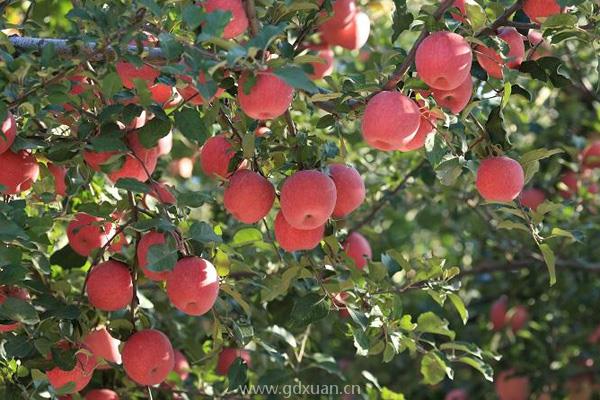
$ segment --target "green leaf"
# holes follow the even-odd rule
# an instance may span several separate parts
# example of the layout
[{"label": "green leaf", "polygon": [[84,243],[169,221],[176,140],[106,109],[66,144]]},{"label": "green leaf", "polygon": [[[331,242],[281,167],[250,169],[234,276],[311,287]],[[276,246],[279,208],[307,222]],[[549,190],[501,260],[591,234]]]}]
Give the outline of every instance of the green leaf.
[{"label": "green leaf", "polygon": [[255,228],[243,228],[235,233],[232,240],[231,244],[236,247],[240,247],[252,244],[263,241],[263,235],[261,231]]},{"label": "green leaf", "polygon": [[462,166],[458,157],[454,157],[450,159],[442,162],[436,169],[436,175],[442,184],[446,186],[450,186],[454,184],[462,172]]},{"label": "green leaf", "polygon": [[120,78],[116,72],[110,72],[103,78],[100,85],[102,90],[103,95],[108,98],[112,98],[115,94],[121,90],[123,86]]},{"label": "green leaf", "polygon": [[500,106],[495,106],[492,110],[489,115],[485,125],[485,128],[489,136],[492,143],[499,145],[503,148],[508,148],[510,145],[509,134],[504,127],[504,123],[502,111]]},{"label": "green leaf", "polygon": [[0,315],[6,319],[19,322],[28,325],[34,325],[40,322],[38,314],[34,307],[29,302],[13,297],[8,297],[0,306]]},{"label": "green leaf", "polygon": [[190,30],[194,30],[199,27],[202,21],[203,15],[202,8],[195,4],[193,4],[185,7],[182,12],[183,20],[186,24]]},{"label": "green leaf", "polygon": [[455,308],[459,314],[464,325],[466,323],[468,319],[468,311],[465,306],[465,305],[461,297],[454,293],[448,293],[448,297],[451,301]]},{"label": "green leaf", "polygon": [[58,251],[54,252],[50,258],[50,263],[53,265],[59,265],[65,269],[70,269],[79,268],[83,266],[87,261],[87,257],[82,256],[74,251],[68,244],[62,248]]},{"label": "green leaf", "polygon": [[492,367],[480,359],[472,357],[464,356],[465,357],[460,357],[457,361],[468,365],[481,372],[485,379],[491,382],[493,381],[493,371]]},{"label": "green leaf", "polygon": [[432,351],[426,354],[423,358],[421,362],[421,367],[420,371],[423,376],[423,381],[425,384],[434,385],[440,383],[445,377],[448,373],[449,368],[444,361],[439,355]]},{"label": "green leaf", "polygon": [[276,37],[283,33],[286,27],[287,27],[287,23],[282,23],[278,25],[264,25],[260,32],[250,40],[248,42],[245,47],[248,49],[253,48],[266,49],[272,41],[276,39]]},{"label": "green leaf", "polygon": [[128,191],[136,193],[143,193],[147,194],[152,192],[150,188],[144,183],[132,178],[120,178],[115,185],[115,187]]},{"label": "green leaf", "polygon": [[229,368],[228,373],[228,379],[229,381],[228,386],[229,390],[236,390],[246,382],[247,378],[247,371],[248,367],[242,358],[237,357],[234,361]]},{"label": "green leaf", "polygon": [[392,43],[397,40],[401,33],[410,28],[414,18],[411,13],[407,12],[406,0],[394,0],[395,8],[393,19],[393,33],[391,39]]},{"label": "green leaf", "polygon": [[154,118],[146,123],[143,127],[138,130],[138,136],[141,143],[146,149],[149,149],[155,147],[160,139],[168,135],[171,129],[171,125],[170,120],[158,118]]},{"label": "green leaf", "polygon": [[478,3],[473,0],[466,0],[464,5],[467,17],[474,31],[478,31],[486,25],[487,21],[487,15],[485,11]]},{"label": "green leaf", "polygon": [[542,30],[550,29],[555,28],[570,28],[575,26],[577,22],[577,16],[572,14],[562,13],[560,14],[552,15],[545,20],[542,25]]},{"label": "green leaf", "polygon": [[556,261],[554,252],[549,245],[543,243],[538,245],[542,254],[548,270],[549,276],[550,286],[553,286],[556,282],[556,278],[555,261]]},{"label": "green leaf", "polygon": [[216,234],[211,226],[205,222],[194,222],[190,228],[189,233],[191,239],[204,244],[213,243],[222,243],[222,238]]},{"label": "green leaf", "polygon": [[303,90],[311,94],[317,93],[319,90],[317,86],[310,80],[307,74],[300,68],[296,66],[284,66],[273,70],[273,74],[274,74],[282,79],[287,83],[293,87],[299,89]]},{"label": "green leaf", "polygon": [[293,327],[302,328],[316,321],[323,319],[328,315],[330,306],[326,296],[324,297],[316,293],[312,293],[302,297],[295,298],[291,314],[291,324]]},{"label": "green leaf", "polygon": [[180,43],[171,35],[165,32],[159,33],[159,41],[160,47],[168,60],[173,60],[178,59],[181,55],[184,49],[181,43]]},{"label": "green leaf", "polygon": [[187,138],[200,145],[204,143],[208,135],[208,129],[197,110],[190,108],[183,108],[183,109],[175,113],[175,127]]},{"label": "green leaf", "polygon": [[244,158],[250,159],[254,156],[256,135],[252,132],[245,134],[242,139],[242,146],[243,154]]},{"label": "green leaf", "polygon": [[164,244],[155,244],[149,247],[147,254],[147,263],[146,268],[151,271],[158,272],[171,271],[174,267],[178,260],[178,251],[175,245],[174,240],[170,234]]},{"label": "green leaf", "polygon": [[448,321],[442,319],[432,312],[427,312],[422,314],[418,317],[417,324],[417,331],[426,333],[430,333],[442,335],[446,336],[454,340],[455,334],[453,331],[448,328]]}]

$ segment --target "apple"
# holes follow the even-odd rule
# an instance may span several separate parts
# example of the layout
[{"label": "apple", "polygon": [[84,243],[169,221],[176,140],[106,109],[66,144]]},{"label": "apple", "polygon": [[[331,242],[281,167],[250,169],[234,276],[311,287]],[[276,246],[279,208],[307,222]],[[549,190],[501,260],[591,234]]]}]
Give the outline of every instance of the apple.
[{"label": "apple", "polygon": [[502,330],[505,326],[507,322],[508,298],[505,294],[499,298],[491,305],[490,312],[490,320],[492,324],[492,328],[494,331],[498,331]]},{"label": "apple", "polygon": [[512,331],[515,333],[522,329],[526,324],[529,318],[529,315],[526,307],[522,305],[518,305],[513,308],[510,313],[510,323]]},{"label": "apple", "polygon": [[465,4],[465,0],[455,0],[452,5],[452,7],[458,8],[459,12],[459,13],[452,12],[451,17],[455,20],[459,22],[464,22],[467,16],[467,14]]},{"label": "apple", "polygon": [[8,112],[6,117],[0,126],[0,155],[10,149],[16,137],[17,133],[17,128],[15,119],[12,113]]},{"label": "apple", "polygon": [[584,167],[589,169],[600,168],[600,140],[596,140],[589,145],[583,150],[582,155],[582,163]]},{"label": "apple", "polygon": [[543,23],[548,17],[559,14],[563,11],[560,6],[556,0],[524,0],[523,5],[523,10],[526,15],[534,22],[539,23]]},{"label": "apple", "polygon": [[148,87],[152,100],[158,104],[165,109],[169,109],[177,106],[182,100],[181,96],[179,94],[173,87],[169,85],[164,83],[159,82]]},{"label": "apple", "polygon": [[454,89],[463,84],[470,74],[472,59],[472,53],[471,48],[467,41],[461,36],[455,33],[449,32],[435,32],[423,40],[417,49],[415,61],[417,71],[421,79],[432,88],[443,90],[449,90]]},{"label": "apple", "polygon": [[598,344],[596,343],[600,342],[600,325],[598,325],[589,335],[587,341],[588,339],[588,343],[593,344]]},{"label": "apple", "polygon": [[470,74],[458,87],[450,90],[441,90],[433,88],[432,91],[432,95],[438,105],[449,110],[454,114],[459,114],[468,105],[472,95],[473,89],[473,84]]},{"label": "apple", "polygon": [[63,370],[58,367],[55,367],[48,371],[46,373],[49,383],[56,390],[63,388],[70,383],[74,383],[74,386],[72,390],[67,391],[67,393],[74,393],[83,390],[88,384],[92,378],[95,364],[94,357],[88,356],[82,351],[76,352],[76,362],[74,368],[67,371]]},{"label": "apple", "polygon": [[329,174],[335,185],[336,191],[336,201],[332,216],[336,218],[342,218],[354,211],[364,202],[366,190],[363,179],[355,168],[342,164],[332,164],[328,166]]},{"label": "apple", "polygon": [[115,391],[108,389],[93,389],[86,393],[84,400],[119,400],[119,396]]},{"label": "apple", "polygon": [[307,48],[312,52],[316,52],[316,56],[317,56],[323,61],[319,62],[311,62],[310,64],[313,68],[313,72],[310,76],[311,79],[316,80],[323,78],[323,77],[331,75],[334,69],[334,53],[332,49],[325,45],[312,45]]},{"label": "apple", "polygon": [[478,62],[482,68],[486,71],[489,76],[498,79],[503,79],[503,68],[504,62],[499,54],[494,50],[486,46],[482,45],[478,45],[475,50],[476,57]]},{"label": "apple", "polygon": [[205,314],[212,308],[218,297],[219,291],[219,278],[216,270],[212,263],[199,257],[187,257],[178,261],[173,269],[167,277],[166,286],[167,295],[173,305],[181,311],[189,315],[193,315],[197,316]]},{"label": "apple", "polygon": [[357,232],[352,232],[347,238],[343,245],[344,250],[348,257],[352,259],[356,267],[361,271],[367,263],[372,257],[372,251],[369,243],[367,239],[361,234]]},{"label": "apple", "polygon": [[521,376],[515,375],[515,370],[512,369],[506,370],[499,373],[495,380],[495,384],[496,392],[500,400],[528,400],[530,392],[529,378],[525,376]]},{"label": "apple", "polygon": [[217,362],[216,370],[217,374],[222,375],[227,375],[230,367],[237,358],[241,358],[251,368],[251,355],[247,350],[234,348],[224,348],[219,355],[218,364]]},{"label": "apple", "polygon": [[170,341],[166,335],[160,331],[153,329],[144,329],[133,334],[126,342],[122,351],[123,366],[126,374],[129,378],[140,385],[150,386],[158,384],[164,381],[172,370],[175,364],[175,360],[174,351]]},{"label": "apple", "polygon": [[281,188],[280,197],[281,212],[288,223],[296,229],[307,230],[315,229],[325,224],[331,215],[335,207],[337,198],[335,183],[328,175],[316,170],[305,170],[296,172],[285,180]]},{"label": "apple", "polygon": [[255,136],[258,137],[263,137],[271,132],[270,128],[269,128],[266,126],[258,126],[255,131]]},{"label": "apple", "polygon": [[325,43],[329,45],[338,45],[349,50],[356,50],[361,48],[367,43],[370,33],[370,27],[371,23],[368,15],[363,12],[357,12],[347,25],[340,27],[330,26],[327,22],[320,26],[319,30]]},{"label": "apple", "polygon": [[194,162],[192,158],[184,157],[179,159],[171,161],[169,166],[169,170],[172,175],[177,175],[185,179],[190,178],[193,174]]},{"label": "apple", "polygon": [[419,101],[421,115],[420,118],[420,123],[417,132],[413,138],[405,144],[396,149],[400,151],[405,152],[416,150],[422,148],[425,144],[426,139],[429,134],[435,130],[437,123],[438,116],[434,114],[429,112],[425,107],[424,102]]},{"label": "apple", "polygon": [[521,205],[527,207],[532,210],[536,211],[539,205],[544,202],[546,198],[544,193],[542,190],[535,188],[529,188],[524,190],[521,194],[520,199]]},{"label": "apple", "polygon": [[529,41],[532,48],[533,53],[528,57],[532,60],[537,60],[543,57],[551,56],[551,48],[547,41],[543,37],[542,32],[532,29],[530,29],[527,36]]},{"label": "apple", "polygon": [[176,198],[172,192],[172,187],[164,182],[159,182],[153,181],[150,185],[152,191],[148,194],[153,197],[163,204],[167,205],[171,205],[176,204]]},{"label": "apple", "polygon": [[507,43],[509,51],[507,55],[508,60],[506,63],[499,54],[494,50],[488,47],[479,44],[476,49],[476,57],[478,62],[485,71],[492,77],[498,79],[503,79],[503,65],[513,69],[518,69],[524,59],[525,53],[524,41],[522,35],[513,27],[499,29],[498,37]]},{"label": "apple", "polygon": [[167,135],[158,140],[157,145],[157,149],[159,157],[160,156],[166,155],[170,153],[172,149],[173,145],[173,134],[171,130]]},{"label": "apple", "polygon": [[122,82],[124,87],[128,89],[132,89],[135,88],[135,80],[141,80],[146,82],[147,86],[150,86],[160,76],[160,72],[151,66],[144,64],[138,67],[131,63],[123,61],[120,61],[115,64],[116,71]]},{"label": "apple", "polygon": [[47,167],[54,179],[55,190],[55,194],[61,196],[66,196],[66,181],[65,181],[67,170],[64,166],[59,165],[52,163],[48,163]]},{"label": "apple", "polygon": [[[29,294],[25,289],[17,287],[11,286],[0,286],[0,305],[4,303],[8,298],[16,298],[24,301],[28,301],[30,299]],[[19,328],[21,324],[17,322],[13,323],[7,324],[0,324],[0,333],[13,331]]]},{"label": "apple", "polygon": [[[179,77],[184,81],[188,83],[187,85],[177,90],[185,102],[195,105],[202,105],[213,100],[213,99],[218,98],[226,91],[222,88],[218,87],[215,94],[207,102],[195,86],[191,77],[186,75],[183,75]],[[207,81],[205,71],[200,71],[198,78],[198,82],[201,84],[206,84]]]},{"label": "apple", "polygon": [[467,392],[463,389],[454,389],[449,392],[445,396],[444,400],[469,400],[469,397]]},{"label": "apple", "polygon": [[122,251],[123,249],[128,243],[126,236],[124,232],[120,232],[117,236],[113,238],[110,245],[108,249],[111,253],[118,253]]},{"label": "apple", "polygon": [[231,174],[229,171],[229,165],[236,152],[232,147],[232,146],[224,135],[219,135],[209,138],[203,145],[200,152],[200,165],[203,173],[212,178],[217,177],[227,179]]},{"label": "apple", "polygon": [[384,91],[379,93],[369,100],[364,113],[361,124],[362,135],[367,144],[376,149],[386,151],[395,150],[405,145],[414,138],[419,128],[421,117],[417,104],[412,100],[399,92],[391,91]]},{"label": "apple", "polygon": [[248,27],[249,23],[243,4],[241,0],[205,0],[198,4],[203,6],[206,12],[209,13],[219,10],[224,11],[229,11],[231,14],[231,18],[224,29],[223,36],[224,39],[230,39],[235,38],[245,33]]},{"label": "apple", "polygon": [[188,360],[182,352],[178,350],[174,350],[174,367],[173,371],[178,375],[181,381],[185,381],[189,377],[190,366]]},{"label": "apple", "polygon": [[476,186],[481,196],[488,201],[505,202],[509,202],[515,199],[520,193],[524,185],[524,171],[520,164],[516,161],[505,156],[491,157],[482,161],[477,171]]},{"label": "apple", "polygon": [[293,252],[303,250],[310,250],[316,247],[320,242],[324,234],[325,225],[322,225],[314,229],[305,230],[297,229],[290,225],[285,219],[282,212],[279,212],[276,217],[274,223],[274,232],[276,241],[278,242],[281,248],[288,252]]},{"label": "apple", "polygon": [[115,311],[123,308],[130,304],[134,295],[132,279],[128,266],[120,261],[110,260],[94,266],[89,274],[86,290],[88,299],[91,305],[103,311]]},{"label": "apple", "polygon": [[149,249],[151,246],[165,243],[165,234],[154,231],[149,231],[142,236],[137,246],[137,260],[140,268],[148,279],[155,281],[166,281],[170,271],[162,271],[160,272],[152,271],[147,268],[148,262],[147,254]]},{"label": "apple", "polygon": [[242,169],[233,174],[224,192],[224,206],[227,211],[232,214],[234,218],[241,222],[248,224],[252,224],[258,222],[268,214],[272,207],[275,197],[275,190],[272,184],[263,176],[253,171]]},{"label": "apple", "polygon": [[347,306],[346,300],[348,299],[349,295],[347,292],[339,292],[341,293],[337,293],[332,297],[332,301],[334,305],[338,308],[338,311],[340,318],[345,319],[350,317],[350,313]]},{"label": "apple", "polygon": [[95,250],[99,249],[106,245],[108,241],[113,235],[115,229],[113,224],[105,221],[101,218],[90,215],[86,213],[77,213],[67,227],[67,235],[69,244],[74,251],[83,256],[87,257]]},{"label": "apple", "polygon": [[[95,358],[96,365],[103,360],[115,364],[120,365],[122,361],[121,354],[119,348],[121,341],[112,336],[105,326],[98,326],[90,331],[83,339],[82,342],[83,347],[90,351]],[[100,365],[97,369],[109,369],[111,365]]]},{"label": "apple", "polygon": [[246,88],[246,84],[249,78],[249,73],[246,71],[242,73],[238,82],[238,86],[237,97],[239,105],[243,112],[250,117],[257,120],[267,120],[276,118],[284,114],[291,104],[293,99],[294,91],[293,87],[287,84],[284,80],[273,74],[270,70],[257,72],[255,75],[255,80],[250,88]]},{"label": "apple", "polygon": [[26,150],[22,150],[17,153],[8,150],[0,154],[0,164],[2,167],[0,170],[0,183],[4,188],[0,193],[7,195],[14,195],[30,189],[34,181],[36,181],[39,175],[39,166],[34,156]]},{"label": "apple", "polygon": [[[332,12],[330,16],[323,24],[331,28],[342,28],[350,23],[357,13],[357,9],[356,4],[354,0],[333,0],[332,3]],[[322,11],[321,13],[322,17],[327,15],[327,11]],[[324,0],[320,0],[318,5],[322,5],[323,1]]]},{"label": "apple", "polygon": [[586,185],[586,189],[588,193],[595,194],[599,192],[598,185],[590,180],[589,172],[587,172],[591,170],[587,170],[580,175],[572,171],[566,171],[561,178],[561,183],[567,187],[567,190],[559,189],[559,193],[564,199],[568,199],[572,198],[578,194],[579,190],[582,185]]}]

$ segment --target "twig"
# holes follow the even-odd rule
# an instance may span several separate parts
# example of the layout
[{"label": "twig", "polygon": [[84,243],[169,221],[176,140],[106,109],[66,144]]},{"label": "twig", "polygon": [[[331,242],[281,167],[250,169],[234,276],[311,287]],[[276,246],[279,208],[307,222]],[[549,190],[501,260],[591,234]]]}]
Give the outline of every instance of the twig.
[{"label": "twig", "polygon": [[297,130],[291,115],[291,113],[289,109],[285,112],[284,116],[289,129],[290,133],[292,136],[296,136],[297,134]]},{"label": "twig", "polygon": [[256,36],[259,31],[259,22],[257,17],[255,4],[253,0],[244,0],[244,4],[249,23],[250,36]]},{"label": "twig", "polygon": [[[137,257],[137,252],[134,252],[134,258],[131,273],[133,285],[133,294],[130,306],[130,314],[132,326],[134,331],[136,330],[135,326],[135,322],[136,312],[138,304],[137,291],[137,276],[139,264]],[[134,196],[132,192],[128,191],[128,199],[130,207],[132,211],[132,220],[134,223],[138,221],[139,216]],[[141,233],[136,230],[134,248],[136,248],[141,238]]]},{"label": "twig", "polygon": [[523,6],[523,0],[517,0],[512,6],[505,10],[505,12],[498,17],[490,26],[484,28],[475,35],[477,37],[488,36],[486,35],[492,34],[500,27],[507,24],[509,18]]}]

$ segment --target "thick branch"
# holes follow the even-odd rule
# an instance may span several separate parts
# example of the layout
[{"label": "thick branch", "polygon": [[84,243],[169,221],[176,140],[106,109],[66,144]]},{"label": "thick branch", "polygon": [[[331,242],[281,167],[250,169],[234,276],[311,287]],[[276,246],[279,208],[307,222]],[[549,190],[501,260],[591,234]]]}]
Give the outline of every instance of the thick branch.
[{"label": "thick branch", "polygon": [[504,25],[508,24],[508,19],[523,6],[523,0],[517,0],[510,8],[506,9],[504,13],[497,18],[491,25],[487,27],[482,29],[481,31],[476,34],[476,37],[486,36],[495,32],[499,28]]},{"label": "thick branch", "polygon": [[246,12],[249,22],[249,28],[251,36],[255,36],[259,33],[260,27],[256,11],[254,0],[245,0],[244,3]]}]

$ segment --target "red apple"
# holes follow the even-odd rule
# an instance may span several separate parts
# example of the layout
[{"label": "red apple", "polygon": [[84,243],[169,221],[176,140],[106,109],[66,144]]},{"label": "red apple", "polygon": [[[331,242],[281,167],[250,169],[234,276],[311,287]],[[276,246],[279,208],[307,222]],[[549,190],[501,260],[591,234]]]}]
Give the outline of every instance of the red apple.
[{"label": "red apple", "polygon": [[194,163],[193,159],[188,157],[183,157],[183,158],[172,161],[169,166],[169,172],[173,175],[177,175],[185,179],[189,178],[193,175],[193,171]]},{"label": "red apple", "polygon": [[105,221],[101,218],[90,215],[86,213],[77,213],[74,218],[69,224],[67,228],[67,235],[69,244],[74,251],[83,256],[89,256],[93,251],[101,248],[106,245],[114,233],[114,224]]},{"label": "red apple", "polygon": [[175,356],[173,348],[167,336],[163,333],[157,330],[151,329],[146,329],[134,333],[126,342],[122,350],[123,365],[125,372],[129,378],[140,385],[150,386],[158,384],[164,381],[173,369]]},{"label": "red apple", "polygon": [[342,218],[354,211],[364,202],[366,189],[364,182],[357,170],[352,167],[341,164],[331,164],[329,167],[329,175],[335,184],[336,190],[336,201],[332,216],[336,218]]},{"label": "red apple", "polygon": [[219,278],[215,267],[208,261],[199,257],[187,257],[178,261],[173,270],[168,276],[166,284],[167,295],[174,306],[183,312],[189,315],[203,315],[211,309],[218,298],[219,290]]},{"label": "red apple", "polygon": [[149,86],[153,84],[160,74],[160,72],[151,66],[144,64],[138,67],[131,63],[122,61],[116,63],[115,68],[125,88],[130,89],[135,88],[135,80],[142,80]]},{"label": "red apple", "polygon": [[[332,12],[330,16],[323,24],[331,28],[342,28],[350,23],[355,16],[357,12],[357,8],[354,0],[334,0],[332,3]],[[323,11],[320,15],[327,15],[327,11]],[[319,2],[320,6],[324,0],[320,0]]]},{"label": "red apple", "polygon": [[319,227],[326,223],[335,208],[337,196],[335,183],[328,175],[316,170],[306,170],[296,172],[285,180],[281,188],[280,198],[281,212],[285,217],[285,220],[296,229],[311,230]]},{"label": "red apple", "polygon": [[255,79],[254,83],[250,88],[246,88],[246,83],[249,78],[249,72],[243,72],[239,80],[237,97],[240,107],[245,114],[254,119],[261,120],[267,120],[276,118],[284,114],[291,104],[293,99],[294,89],[283,80],[268,70],[255,73]]},{"label": "red apple", "polygon": [[[119,348],[121,341],[111,336],[110,332],[106,328],[105,326],[99,326],[99,327],[92,329],[82,340],[83,347],[90,351],[96,359],[95,361],[96,365],[103,360],[115,364],[120,365],[122,361],[121,354]],[[99,366],[98,369],[107,369],[111,366],[103,365],[105,366]]]},{"label": "red apple", "polygon": [[449,392],[445,396],[444,400],[469,400],[469,397],[467,392],[463,389],[454,389]]},{"label": "red apple", "polygon": [[185,381],[189,377],[190,366],[188,361],[184,354],[178,350],[174,350],[174,367],[173,371],[178,375],[181,381]]},{"label": "red apple", "polygon": [[108,389],[93,389],[86,393],[84,400],[119,400],[119,397],[117,393],[112,390]]},{"label": "red apple", "polygon": [[165,243],[165,238],[164,234],[155,231],[151,231],[144,234],[138,244],[137,249],[137,253],[138,265],[148,279],[155,281],[164,281],[168,278],[169,271],[164,271],[160,272],[152,271],[147,268],[148,262],[147,255],[148,251],[151,246]]},{"label": "red apple", "polygon": [[235,154],[235,152],[228,140],[224,135],[218,135],[208,139],[204,144],[200,152],[200,165],[203,173],[212,178],[217,176],[226,179],[232,174],[229,171],[229,165]]},{"label": "red apple", "polygon": [[[191,78],[186,75],[182,75],[180,78],[189,84],[179,89],[178,90],[181,96],[185,102],[195,105],[200,105],[208,103],[202,96],[198,90],[195,86]],[[226,91],[222,88],[218,87],[216,93],[207,101],[209,102],[216,98],[219,98]],[[198,77],[198,82],[201,84],[206,84],[207,81],[205,72],[201,71]]]},{"label": "red apple", "polygon": [[530,208],[532,210],[536,211],[538,206],[545,201],[546,198],[544,193],[542,190],[535,188],[524,189],[521,194],[520,199],[521,204],[526,207]]},{"label": "red apple", "polygon": [[76,354],[76,361],[75,366],[73,369],[66,371],[56,367],[55,367],[45,373],[51,386],[55,389],[60,389],[71,383],[74,383],[74,388],[67,393],[73,393],[78,392],[85,388],[92,378],[95,364],[93,357],[87,355],[82,350]]},{"label": "red apple", "polygon": [[307,48],[316,54],[317,56],[321,58],[322,62],[314,62],[310,63],[313,68],[313,72],[310,76],[311,79],[316,80],[331,75],[334,69],[334,53],[332,49],[325,45],[312,45]]},{"label": "red apple", "polygon": [[512,331],[516,333],[520,330],[526,325],[529,318],[528,312],[526,306],[519,305],[514,307],[510,314],[510,323]]},{"label": "red apple", "polygon": [[217,374],[222,375],[227,375],[230,367],[237,358],[243,359],[248,366],[251,367],[251,358],[250,354],[247,350],[232,348],[224,348],[219,355],[219,358],[216,369]]},{"label": "red apple", "polygon": [[327,22],[320,26],[319,31],[321,32],[323,41],[329,45],[338,45],[349,50],[357,50],[364,46],[368,40],[370,33],[370,27],[371,23],[368,15],[363,12],[357,12],[348,24],[342,27],[337,27],[329,25]]},{"label": "red apple", "polygon": [[437,104],[442,107],[450,110],[454,114],[459,114],[468,105],[472,95],[473,87],[471,76],[468,76],[464,82],[455,89],[447,90],[440,90],[433,88],[432,90],[432,94]]},{"label": "red apple", "polygon": [[34,181],[36,181],[39,175],[39,167],[34,156],[28,151],[22,150],[17,153],[8,150],[0,155],[0,164],[3,168],[0,168],[0,183],[4,188],[0,193],[8,195],[14,195],[30,189]]},{"label": "red apple", "polygon": [[61,196],[66,196],[66,181],[65,181],[67,170],[64,166],[59,165],[51,163],[47,163],[47,167],[54,179],[55,190],[55,194]]},{"label": "red apple", "polygon": [[505,326],[507,322],[508,298],[507,296],[503,295],[493,303],[490,309],[490,319],[492,324],[492,328],[494,331],[498,331],[502,330]]},{"label": "red apple", "polygon": [[92,306],[104,311],[115,311],[123,308],[130,304],[134,295],[132,279],[128,266],[124,263],[113,260],[110,260],[94,266],[89,274],[86,290],[88,299]]},{"label": "red apple", "polygon": [[172,131],[165,136],[160,139],[159,140],[157,144],[158,151],[158,155],[161,156],[169,154],[171,152],[173,145],[173,136]]},{"label": "red apple", "polygon": [[546,57],[551,55],[551,48],[549,44],[543,37],[542,33],[536,30],[530,29],[528,33],[528,40],[532,48],[533,53],[528,57],[532,60],[538,60],[539,58]]},{"label": "red apple", "polygon": [[418,106],[414,101],[398,92],[386,91],[379,93],[369,100],[362,119],[361,127],[364,140],[372,147],[377,149],[386,151],[399,149],[408,143],[415,137],[420,125],[421,116]]},{"label": "red apple", "polygon": [[235,38],[243,34],[247,30],[249,22],[243,4],[241,0],[205,0],[200,3],[208,14],[217,10],[228,11],[232,14],[231,18],[225,27],[223,34],[223,39],[230,39]]},{"label": "red apple", "polygon": [[163,204],[170,205],[176,204],[176,198],[172,192],[172,187],[167,184],[163,182],[153,182],[150,184],[152,191],[149,195],[153,197]]},{"label": "red apple", "polygon": [[496,392],[500,400],[527,400],[530,394],[529,377],[516,375],[514,370],[511,369],[500,372],[496,378],[495,381]]},{"label": "red apple", "polygon": [[460,35],[450,32],[435,32],[427,37],[418,47],[415,60],[417,71],[421,79],[432,88],[443,90],[449,90],[454,89],[465,82],[470,73],[472,58],[472,53],[471,48],[467,41]]},{"label": "red apple", "polygon": [[323,237],[325,225],[322,225],[314,229],[306,230],[297,229],[290,225],[285,219],[281,211],[276,216],[274,223],[274,232],[276,241],[277,241],[282,249],[289,252],[293,252],[303,250],[310,250],[316,247],[320,242]]},{"label": "red apple", "polygon": [[243,169],[233,174],[224,192],[224,205],[227,211],[233,215],[239,221],[248,224],[252,224],[258,222],[268,214],[272,207],[275,197],[275,190],[273,186],[266,178],[255,172]]},{"label": "red apple", "polygon": [[533,22],[542,23],[549,17],[555,15],[559,14],[563,11],[560,6],[556,0],[524,0],[523,5],[523,10],[525,13]]},{"label": "red apple", "polygon": [[6,152],[12,145],[14,141],[17,134],[17,129],[16,122],[12,113],[7,112],[7,116],[0,126],[0,154]]},{"label": "red apple", "polygon": [[356,267],[361,271],[367,263],[372,257],[372,251],[369,243],[367,239],[361,234],[357,232],[352,232],[347,238],[343,245],[344,250],[348,257],[352,259]]},{"label": "red apple", "polygon": [[600,140],[596,140],[586,147],[582,153],[582,163],[585,168],[593,169],[594,168],[600,168]]},{"label": "red apple", "polygon": [[477,46],[476,55],[478,61],[482,68],[492,77],[498,79],[503,79],[503,66],[505,65],[513,69],[518,69],[524,59],[525,51],[523,36],[513,27],[507,27],[499,30],[498,37],[507,43],[509,51],[506,57],[509,61],[505,62],[495,50],[481,45]]},{"label": "red apple", "polygon": [[515,199],[520,193],[524,185],[524,171],[520,164],[516,161],[504,156],[499,157],[492,157],[482,161],[477,171],[476,186],[481,196],[488,201],[505,202],[509,202]]}]

